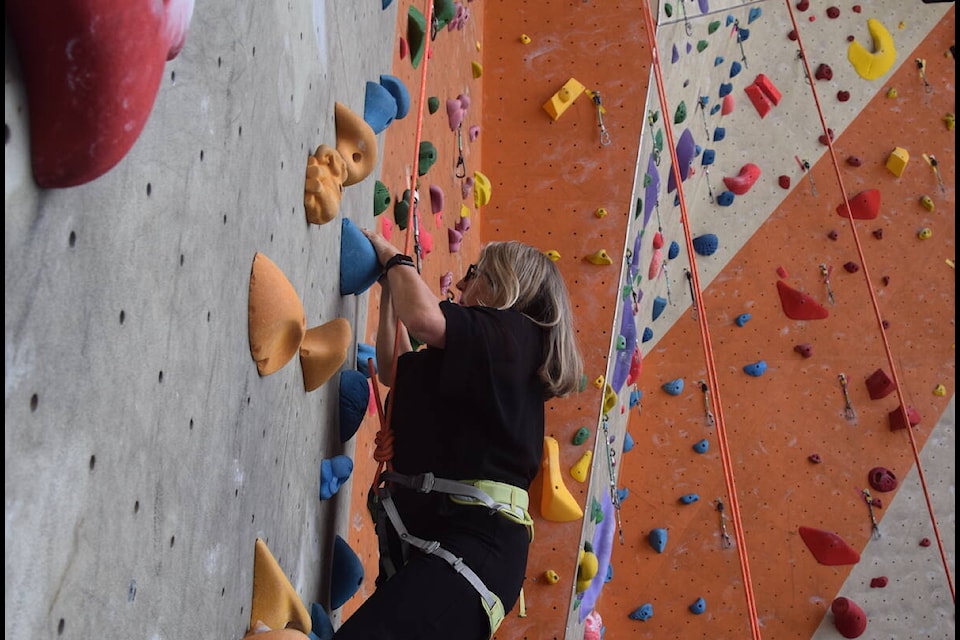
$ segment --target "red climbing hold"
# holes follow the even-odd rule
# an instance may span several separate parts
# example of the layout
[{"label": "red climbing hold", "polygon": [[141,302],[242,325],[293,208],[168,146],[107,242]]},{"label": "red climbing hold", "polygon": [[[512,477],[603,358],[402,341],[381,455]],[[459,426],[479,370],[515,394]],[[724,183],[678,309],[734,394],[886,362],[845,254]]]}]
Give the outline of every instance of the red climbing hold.
[{"label": "red climbing hold", "polygon": [[837,98],[839,102],[846,102],[850,100],[851,95],[849,91],[844,90],[840,90],[837,94]]},{"label": "red climbing hold", "polygon": [[880,576],[871,580],[870,584],[871,588],[883,588],[887,586],[888,582],[888,578],[884,576]]},{"label": "red climbing hold", "polygon": [[879,240],[883,238],[883,230],[882,228],[878,228],[873,231],[872,234],[875,238]]},{"label": "red climbing hold", "polygon": [[[889,422],[891,431],[895,431],[905,429],[907,425],[904,421],[903,413],[899,407],[888,414]],[[906,411],[910,427],[916,426],[922,419],[920,414],[913,406],[907,406]]]},{"label": "red climbing hold", "polygon": [[896,386],[883,369],[878,369],[866,379],[867,389],[871,399],[876,400],[881,399],[891,394],[896,390]]},{"label": "red climbing hold", "polygon": [[756,165],[752,163],[746,163],[741,169],[738,175],[734,177],[724,177],[723,181],[728,190],[737,195],[742,195],[747,193],[761,175],[761,169]]},{"label": "red climbing hold", "polygon": [[845,270],[849,273],[855,273],[859,271],[859,265],[851,261],[847,261],[843,266]]},{"label": "red climbing hold", "polygon": [[825,63],[821,63],[817,68],[814,75],[819,80],[826,80],[828,81],[832,79],[833,73],[831,67]]},{"label": "red climbing hold", "polygon": [[856,564],[860,559],[860,554],[846,543],[838,534],[804,526],[799,526],[799,534],[817,561],[821,564],[829,566]]},{"label": "red climbing hold", "polygon": [[807,343],[802,343],[794,346],[794,351],[800,354],[805,358],[810,358],[813,354],[813,348],[811,344]]},{"label": "red climbing hold", "polygon": [[853,12],[857,13],[861,13],[862,9],[862,8],[859,4],[857,5],[853,5],[852,10]]},{"label": "red climbing hold", "polygon": [[834,240],[834,241],[838,239],[839,235],[838,231],[834,230],[832,230],[828,232],[827,237],[832,240]]},{"label": "red climbing hold", "polygon": [[931,541],[930,539],[925,537],[920,540],[919,545],[923,547],[927,547],[931,546]]},{"label": "red climbing hold", "polygon": [[839,597],[832,602],[831,609],[834,616],[834,624],[840,634],[847,638],[856,638],[863,634],[867,625],[867,621],[866,614],[860,606],[847,598],[843,597]]},{"label": "red climbing hold", "polygon": [[849,200],[850,207],[848,215],[848,208],[843,204],[839,205],[836,210],[841,217],[851,217],[854,219],[873,219],[877,217],[879,213],[880,201],[880,191],[876,189],[868,189],[859,193]]},{"label": "red climbing hold", "polygon": [[816,464],[820,464],[822,461],[821,456],[815,453],[808,456],[808,459],[811,463]]},{"label": "red climbing hold", "polygon": [[662,233],[658,231],[655,234],[652,241],[652,245],[654,249],[661,249],[664,244],[664,239]]},{"label": "red climbing hold", "polygon": [[796,5],[797,9],[802,12],[807,10],[809,8],[810,4],[809,0],[800,0]]},{"label": "red climbing hold", "polygon": [[788,34],[788,39],[792,41],[797,41],[798,37],[796,30],[791,30]]},{"label": "red climbing hold", "polygon": [[858,156],[852,155],[847,157],[846,161],[848,165],[854,167],[858,167],[862,166],[862,159]]},{"label": "red climbing hold", "polygon": [[829,316],[828,311],[808,294],[795,290],[781,280],[777,280],[777,287],[783,309],[788,318],[796,320],[807,320],[824,319]]},{"label": "red climbing hold", "polygon": [[834,6],[830,6],[826,11],[827,16],[832,19],[837,19],[840,15],[840,9]]},{"label": "red climbing hold", "polygon": [[818,140],[822,145],[827,146],[829,145],[829,142],[834,140],[834,131],[829,127],[826,134],[821,134],[818,138]]},{"label": "red climbing hold", "polygon": [[785,189],[789,189],[791,185],[791,180],[789,176],[785,175],[781,175],[778,179],[778,183],[781,188]]},{"label": "red climbing hold", "polygon": [[868,481],[872,488],[879,492],[887,492],[892,491],[897,487],[898,483],[897,479],[894,473],[884,467],[879,466],[871,469],[868,473]]}]

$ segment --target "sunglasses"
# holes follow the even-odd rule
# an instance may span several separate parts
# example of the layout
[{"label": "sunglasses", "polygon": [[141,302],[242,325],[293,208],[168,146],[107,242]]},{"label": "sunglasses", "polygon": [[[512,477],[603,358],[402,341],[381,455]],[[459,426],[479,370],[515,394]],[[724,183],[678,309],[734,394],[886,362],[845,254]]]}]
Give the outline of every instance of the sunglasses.
[{"label": "sunglasses", "polygon": [[470,264],[463,278],[463,282],[468,282],[477,277],[479,272],[476,264]]}]

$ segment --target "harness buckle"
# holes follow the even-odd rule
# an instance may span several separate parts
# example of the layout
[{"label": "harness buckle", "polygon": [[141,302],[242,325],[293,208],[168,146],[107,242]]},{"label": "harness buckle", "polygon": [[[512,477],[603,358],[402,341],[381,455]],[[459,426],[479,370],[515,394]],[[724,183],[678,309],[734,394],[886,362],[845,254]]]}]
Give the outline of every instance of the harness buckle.
[{"label": "harness buckle", "polygon": [[435,483],[435,475],[431,472],[427,472],[413,477],[414,488],[419,492],[424,493],[428,493],[433,490]]}]

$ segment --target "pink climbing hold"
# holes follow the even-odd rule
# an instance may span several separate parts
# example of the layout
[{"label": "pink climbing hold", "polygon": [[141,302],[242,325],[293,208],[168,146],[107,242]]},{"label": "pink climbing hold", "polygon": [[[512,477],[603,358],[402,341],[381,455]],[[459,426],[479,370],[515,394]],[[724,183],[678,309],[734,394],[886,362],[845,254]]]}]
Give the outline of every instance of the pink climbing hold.
[{"label": "pink climbing hold", "polygon": [[776,270],[776,272],[779,278],[785,278],[789,277],[789,275],[786,269],[782,266],[778,266]]},{"label": "pink climbing hold", "polygon": [[838,239],[839,235],[838,231],[834,230],[832,230],[828,232],[827,237],[832,240],[836,241]]},{"label": "pink climbing hold", "polygon": [[656,249],[653,254],[648,271],[648,280],[656,280],[661,270],[663,265],[662,251],[660,249]]},{"label": "pink climbing hold", "polygon": [[478,137],[480,133],[480,129],[479,125],[471,125],[468,130],[468,138],[469,142],[474,142]]},{"label": "pink climbing hold", "polygon": [[449,250],[450,253],[455,253],[459,252],[462,244],[463,234],[455,228],[448,228],[447,230]]},{"label": "pink climbing hold", "polygon": [[734,98],[732,94],[727,94],[723,99],[721,109],[721,115],[728,115],[734,111],[735,103]]},{"label": "pink climbing hold", "polygon": [[462,181],[461,186],[461,194],[463,199],[467,200],[472,192],[474,184],[474,177],[468,176]]},{"label": "pink climbing hold", "polygon": [[728,190],[737,195],[742,195],[747,193],[761,175],[761,170],[756,164],[750,163],[746,163],[741,169],[739,173],[736,177],[724,177],[723,181]]},{"label": "pink climbing hold", "polygon": [[431,212],[435,214],[442,212],[444,205],[444,193],[441,187],[437,185],[431,185],[429,188],[431,207]]},{"label": "pink climbing hold", "polygon": [[455,225],[456,230],[462,233],[466,233],[470,228],[471,224],[469,216],[461,216]]},{"label": "pink climbing hold", "polygon": [[839,205],[836,210],[841,217],[848,217],[865,220],[876,218],[879,214],[880,202],[880,191],[876,189],[869,189],[856,194],[853,198],[849,199],[849,214],[847,207],[843,204]]},{"label": "pink climbing hold", "polygon": [[867,621],[866,614],[860,606],[847,598],[843,597],[838,597],[831,603],[831,612],[833,613],[835,626],[838,632],[846,638],[856,638],[863,634],[867,625]]},{"label": "pink climbing hold", "polygon": [[808,294],[795,290],[781,280],[777,280],[777,287],[782,307],[788,318],[796,320],[807,320],[824,319],[829,316],[829,312]]},{"label": "pink climbing hold", "polygon": [[401,60],[405,59],[408,53],[408,49],[409,49],[407,41],[403,37],[399,37],[399,56]]},{"label": "pink climbing hold", "polygon": [[817,561],[821,564],[829,566],[848,565],[856,564],[860,559],[860,554],[843,540],[838,534],[809,527],[799,526],[799,534]]},{"label": "pink climbing hold", "polygon": [[419,233],[420,242],[422,254],[425,256],[430,254],[433,250],[433,238],[431,233],[425,229],[421,229]]},{"label": "pink climbing hold", "polygon": [[446,109],[448,120],[448,124],[451,131],[455,131],[460,127],[465,116],[465,111],[459,99],[448,99],[446,102]]},{"label": "pink climbing hold", "polygon": [[789,189],[791,185],[791,180],[789,176],[785,175],[781,175],[778,179],[778,183],[781,188],[785,189]]}]

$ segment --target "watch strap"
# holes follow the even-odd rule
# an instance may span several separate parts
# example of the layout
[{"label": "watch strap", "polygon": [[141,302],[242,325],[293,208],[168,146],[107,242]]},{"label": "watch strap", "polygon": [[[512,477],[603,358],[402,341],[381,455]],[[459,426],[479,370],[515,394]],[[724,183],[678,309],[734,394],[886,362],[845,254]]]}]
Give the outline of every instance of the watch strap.
[{"label": "watch strap", "polygon": [[386,274],[389,270],[398,265],[413,267],[415,268],[415,262],[410,256],[398,253],[391,257],[383,266],[383,273]]}]

